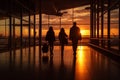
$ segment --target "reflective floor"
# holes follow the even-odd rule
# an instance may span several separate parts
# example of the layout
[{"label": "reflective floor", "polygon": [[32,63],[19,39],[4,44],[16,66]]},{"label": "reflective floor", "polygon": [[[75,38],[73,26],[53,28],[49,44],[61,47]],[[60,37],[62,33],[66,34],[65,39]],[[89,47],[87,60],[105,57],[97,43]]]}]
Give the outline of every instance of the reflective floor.
[{"label": "reflective floor", "polygon": [[79,46],[77,50],[77,54],[75,58],[73,55],[72,48],[71,46],[65,46],[64,54],[63,58],[61,55],[60,48],[59,46],[55,46],[54,49],[54,53],[53,57],[48,56],[50,55],[49,51],[47,54],[41,54],[42,57],[40,57],[39,52],[39,47],[37,46],[35,47],[25,48],[4,53],[0,53],[0,80],[120,80],[120,63],[118,63],[101,54],[95,50],[87,46]]}]

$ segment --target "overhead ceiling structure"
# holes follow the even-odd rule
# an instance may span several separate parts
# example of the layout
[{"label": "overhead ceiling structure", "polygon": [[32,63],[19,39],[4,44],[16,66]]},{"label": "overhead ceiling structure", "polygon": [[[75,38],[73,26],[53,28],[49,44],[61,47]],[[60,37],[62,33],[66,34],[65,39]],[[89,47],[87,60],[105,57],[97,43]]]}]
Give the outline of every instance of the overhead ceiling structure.
[{"label": "overhead ceiling structure", "polygon": [[[20,8],[22,8],[26,9],[26,11],[30,12],[28,11],[35,12],[37,15],[39,12],[39,10],[42,10],[42,13],[49,15],[55,15],[60,16],[64,13],[67,13],[65,12],[61,12],[61,10],[63,10],[73,8],[82,6],[86,5],[90,5],[90,0],[0,0],[0,16],[8,14],[6,15],[15,15],[20,14]],[[114,2],[118,0],[116,0],[111,0],[111,2]],[[103,1],[105,2],[109,1],[107,0]],[[27,12],[24,12],[24,15],[26,15],[25,13]],[[10,7],[12,8],[10,11]],[[28,13],[27,14],[28,16]]]},{"label": "overhead ceiling structure", "polygon": [[[60,16],[64,13],[66,12],[61,13],[61,10],[63,10],[77,7],[90,4],[90,0],[1,0],[0,3],[0,14],[8,14],[8,13],[13,15],[14,14],[19,14],[20,12],[20,10],[18,8],[22,7],[28,11],[34,12],[35,10],[36,14],[38,14],[40,9],[42,9],[42,13],[49,15],[56,15]],[[11,6],[12,10],[9,9]]]},{"label": "overhead ceiling structure", "polygon": [[[49,3],[48,0],[42,0],[42,12],[49,15],[62,15],[61,10],[70,9],[71,8],[80,7],[81,6],[90,4],[90,0],[49,0]],[[38,3],[38,5],[39,5],[39,4]]]}]

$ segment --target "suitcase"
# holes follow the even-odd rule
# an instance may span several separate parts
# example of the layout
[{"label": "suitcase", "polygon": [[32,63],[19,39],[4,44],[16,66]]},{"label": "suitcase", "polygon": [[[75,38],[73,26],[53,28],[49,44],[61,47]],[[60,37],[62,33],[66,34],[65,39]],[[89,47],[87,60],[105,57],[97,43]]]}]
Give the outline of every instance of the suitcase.
[{"label": "suitcase", "polygon": [[46,43],[44,43],[42,48],[42,52],[45,53],[49,52],[48,51],[48,44]]}]

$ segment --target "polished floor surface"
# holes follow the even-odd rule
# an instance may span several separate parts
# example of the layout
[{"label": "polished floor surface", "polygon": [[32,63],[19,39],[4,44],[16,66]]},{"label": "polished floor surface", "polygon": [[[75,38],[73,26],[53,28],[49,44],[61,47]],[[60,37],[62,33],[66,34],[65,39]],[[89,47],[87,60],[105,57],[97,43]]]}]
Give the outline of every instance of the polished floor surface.
[{"label": "polished floor surface", "polygon": [[77,56],[73,56],[72,47],[70,46],[65,46],[64,55],[65,56],[61,56],[60,46],[55,46],[53,56],[50,56],[50,53],[44,54],[42,53],[40,58],[39,51],[39,47],[37,46],[35,47],[26,48],[10,51],[11,52],[0,53],[0,80],[120,80],[120,63],[118,63],[105,56],[93,49],[87,46],[78,46],[77,52]]}]

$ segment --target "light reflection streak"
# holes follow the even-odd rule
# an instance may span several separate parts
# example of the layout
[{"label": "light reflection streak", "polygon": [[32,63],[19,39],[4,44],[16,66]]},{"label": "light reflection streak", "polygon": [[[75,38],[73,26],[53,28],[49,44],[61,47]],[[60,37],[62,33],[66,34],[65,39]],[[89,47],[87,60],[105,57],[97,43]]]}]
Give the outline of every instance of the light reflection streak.
[{"label": "light reflection streak", "polygon": [[77,53],[76,57],[77,57],[75,71],[75,80],[87,79],[85,78],[87,78],[85,74],[86,74],[87,70],[86,72],[85,62],[85,58],[84,47],[82,46],[78,46]]},{"label": "light reflection streak", "polygon": [[77,62],[76,62],[78,65],[77,69],[78,68],[77,70],[81,73],[85,72],[83,71],[84,69],[84,61],[85,63],[84,58],[84,54],[83,47],[81,46],[78,47],[77,56]]}]

